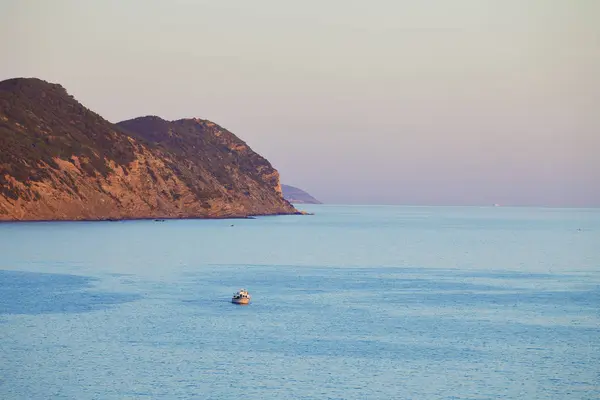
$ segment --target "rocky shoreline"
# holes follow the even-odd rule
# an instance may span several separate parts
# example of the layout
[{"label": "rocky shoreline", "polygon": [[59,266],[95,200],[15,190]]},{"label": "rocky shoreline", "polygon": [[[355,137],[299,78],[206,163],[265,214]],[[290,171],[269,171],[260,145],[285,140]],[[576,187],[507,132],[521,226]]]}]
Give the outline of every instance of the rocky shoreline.
[{"label": "rocky shoreline", "polygon": [[150,217],[128,218],[101,218],[89,219],[90,218],[75,219],[0,219],[0,224],[23,223],[34,223],[57,222],[116,222],[139,221],[148,221],[163,222],[173,220],[239,220],[256,219],[260,217],[287,216],[298,215],[311,216],[316,214],[304,211],[295,211],[297,212],[285,213],[261,214],[246,215],[216,216],[207,216],[171,217]]}]

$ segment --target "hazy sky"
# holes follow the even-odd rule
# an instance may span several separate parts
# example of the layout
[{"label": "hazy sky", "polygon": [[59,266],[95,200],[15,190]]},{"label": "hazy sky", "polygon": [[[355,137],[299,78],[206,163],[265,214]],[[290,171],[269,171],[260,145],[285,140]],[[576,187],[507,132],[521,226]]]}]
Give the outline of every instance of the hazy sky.
[{"label": "hazy sky", "polygon": [[171,119],[194,117],[208,118],[231,130],[272,162],[282,175],[282,182],[301,187],[323,201],[334,203],[484,204],[600,206],[600,1],[594,0],[437,0],[302,0],[207,1],[161,0],[46,1],[0,0],[0,79],[30,75],[61,84],[82,103],[112,121],[152,114]]}]

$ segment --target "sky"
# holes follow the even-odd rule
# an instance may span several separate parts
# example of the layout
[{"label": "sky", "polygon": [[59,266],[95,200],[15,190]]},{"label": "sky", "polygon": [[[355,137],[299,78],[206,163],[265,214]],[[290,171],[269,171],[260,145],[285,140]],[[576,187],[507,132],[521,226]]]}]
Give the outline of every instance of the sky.
[{"label": "sky", "polygon": [[120,0],[86,1],[0,0],[0,80],[16,77],[36,77],[62,85],[80,102],[113,122],[145,115],[157,115],[167,119],[194,117],[210,119],[238,135],[279,170],[283,183],[300,187],[326,203],[347,204],[583,206],[600,206],[600,0],[375,0],[365,1],[343,0],[218,0]]}]

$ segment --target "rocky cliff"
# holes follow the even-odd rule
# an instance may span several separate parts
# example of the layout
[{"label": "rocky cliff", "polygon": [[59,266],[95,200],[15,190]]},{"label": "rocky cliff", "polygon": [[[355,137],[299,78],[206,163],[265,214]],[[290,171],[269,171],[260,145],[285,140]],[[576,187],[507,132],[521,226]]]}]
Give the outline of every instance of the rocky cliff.
[{"label": "rocky cliff", "polygon": [[169,122],[156,117],[145,117],[113,124],[86,108],[69,95],[63,87],[40,80],[19,78],[0,82],[0,220],[79,220],[147,218],[214,218],[297,213],[294,207],[282,197],[278,173],[268,161],[250,149],[248,145],[227,130],[209,121],[197,119],[186,119]]},{"label": "rocky cliff", "polygon": [[301,204],[322,204],[321,202],[303,190],[293,186],[287,185],[282,184],[281,186],[283,195],[285,199],[292,203]]}]

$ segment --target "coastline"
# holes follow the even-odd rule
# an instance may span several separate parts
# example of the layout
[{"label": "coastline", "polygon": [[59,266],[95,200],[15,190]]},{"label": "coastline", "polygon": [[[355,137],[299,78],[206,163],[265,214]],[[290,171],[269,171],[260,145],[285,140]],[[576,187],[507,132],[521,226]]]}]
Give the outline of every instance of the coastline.
[{"label": "coastline", "polygon": [[59,218],[53,219],[0,219],[0,224],[17,223],[50,222],[115,222],[138,221],[148,221],[163,222],[169,220],[218,220],[255,219],[258,217],[296,215],[315,215],[304,211],[297,211],[288,213],[284,212],[258,214],[238,215],[221,215],[199,216],[189,216],[179,217],[159,216],[137,217],[132,217],[114,218],[110,217],[88,218],[75,219],[71,218],[67,218],[63,219]]}]

